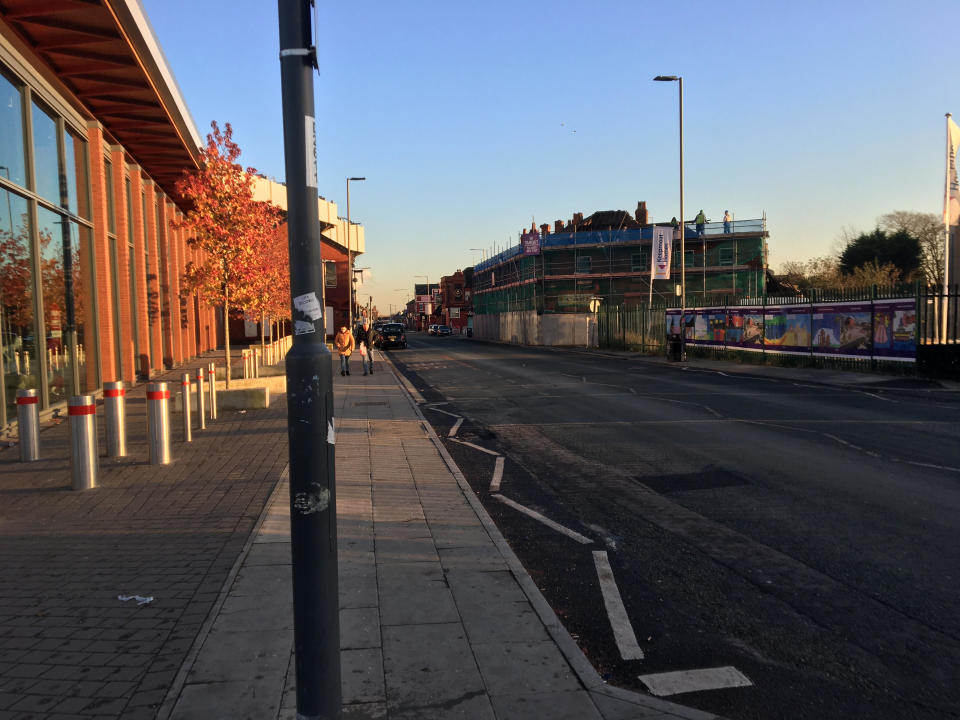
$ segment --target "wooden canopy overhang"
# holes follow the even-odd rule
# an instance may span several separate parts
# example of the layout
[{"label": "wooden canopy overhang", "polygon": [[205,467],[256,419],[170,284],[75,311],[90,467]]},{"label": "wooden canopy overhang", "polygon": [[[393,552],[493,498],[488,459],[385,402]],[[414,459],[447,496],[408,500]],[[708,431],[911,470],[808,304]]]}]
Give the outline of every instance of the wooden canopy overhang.
[{"label": "wooden canopy overhang", "polygon": [[179,201],[174,184],[184,170],[197,168],[201,139],[138,0],[0,0],[0,16],[52,71],[86,109],[171,198]]}]

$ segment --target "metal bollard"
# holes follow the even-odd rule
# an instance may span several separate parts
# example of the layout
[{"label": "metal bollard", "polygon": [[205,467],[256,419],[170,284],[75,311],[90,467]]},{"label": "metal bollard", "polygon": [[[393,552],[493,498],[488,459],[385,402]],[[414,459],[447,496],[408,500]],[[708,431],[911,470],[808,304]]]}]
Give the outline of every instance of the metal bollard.
[{"label": "metal bollard", "polygon": [[181,382],[182,390],[183,419],[184,442],[192,442],[191,402],[191,381],[189,373],[183,373]]},{"label": "metal bollard", "polygon": [[216,363],[210,363],[208,381],[209,385],[210,413],[210,419],[214,420],[217,419],[216,379]]},{"label": "metal bollard", "polygon": [[86,490],[97,488],[98,457],[98,448],[96,422],[96,409],[95,398],[91,395],[71,396],[68,405],[68,411],[71,434],[72,488],[76,490]]},{"label": "metal bollard", "polygon": [[168,464],[172,462],[170,442],[170,433],[168,407],[170,393],[166,382],[147,384],[149,462],[154,465]]},{"label": "metal bollard", "polygon": [[104,383],[103,395],[107,453],[107,457],[126,457],[125,404],[125,390],[122,381]]},{"label": "metal bollard", "polygon": [[199,429],[206,429],[205,408],[204,383],[205,372],[203,366],[197,370],[196,380],[197,384],[197,394],[198,398],[197,402]]},{"label": "metal bollard", "polygon": [[18,432],[21,462],[31,462],[39,459],[39,398],[37,389],[21,389],[16,391],[16,397],[18,424]]}]

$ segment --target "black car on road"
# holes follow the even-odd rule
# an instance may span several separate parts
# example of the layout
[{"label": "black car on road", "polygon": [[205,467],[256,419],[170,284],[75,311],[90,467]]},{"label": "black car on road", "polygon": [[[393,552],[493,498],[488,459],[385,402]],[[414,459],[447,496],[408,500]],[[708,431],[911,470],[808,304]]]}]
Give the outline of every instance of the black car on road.
[{"label": "black car on road", "polygon": [[381,329],[379,335],[380,342],[379,346],[381,349],[396,348],[406,349],[407,343],[404,325],[401,323],[386,323]]}]

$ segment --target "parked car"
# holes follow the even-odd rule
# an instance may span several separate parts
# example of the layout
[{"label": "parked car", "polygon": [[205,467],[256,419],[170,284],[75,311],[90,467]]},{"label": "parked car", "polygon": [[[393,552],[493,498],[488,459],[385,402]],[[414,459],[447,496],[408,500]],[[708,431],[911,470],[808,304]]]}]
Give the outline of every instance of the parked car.
[{"label": "parked car", "polygon": [[428,334],[433,335],[437,335],[437,330],[439,326],[436,324],[431,324],[428,329]]},{"label": "parked car", "polygon": [[382,349],[395,348],[393,347],[405,349],[407,345],[404,326],[400,323],[388,323],[383,325],[379,337],[379,347]]},{"label": "parked car", "polygon": [[444,325],[438,325],[437,329],[435,334],[439,336],[452,335],[452,330],[450,326]]}]

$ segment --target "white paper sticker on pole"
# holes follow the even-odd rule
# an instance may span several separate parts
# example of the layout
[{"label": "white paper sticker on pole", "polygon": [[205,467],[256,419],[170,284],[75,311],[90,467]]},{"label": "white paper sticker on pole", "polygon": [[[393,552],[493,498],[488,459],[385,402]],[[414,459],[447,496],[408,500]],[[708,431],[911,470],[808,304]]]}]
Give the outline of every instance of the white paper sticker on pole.
[{"label": "white paper sticker on pole", "polygon": [[651,270],[653,279],[670,279],[670,274],[671,256],[673,233],[673,228],[669,226],[654,226],[653,231],[652,254],[652,259]]},{"label": "white paper sticker on pole", "polygon": [[305,142],[306,164],[306,185],[315,189],[318,187],[317,152],[315,122],[315,118],[310,116],[305,116]]},{"label": "white paper sticker on pole", "polygon": [[315,333],[316,329],[313,323],[299,320],[296,320],[294,324],[294,331],[295,335],[299,335]]},{"label": "white paper sticker on pole", "polygon": [[310,292],[294,298],[294,307],[313,321],[319,319],[322,315],[321,306],[315,292]]}]

